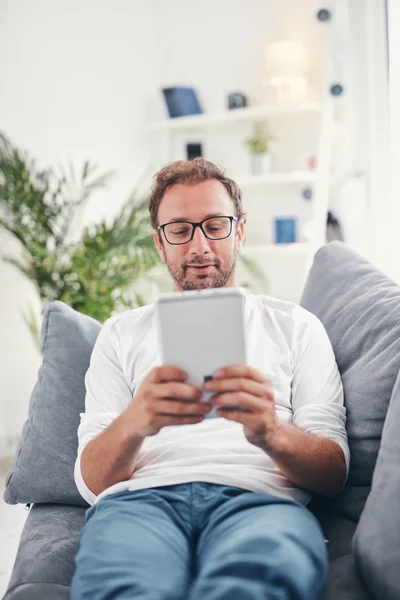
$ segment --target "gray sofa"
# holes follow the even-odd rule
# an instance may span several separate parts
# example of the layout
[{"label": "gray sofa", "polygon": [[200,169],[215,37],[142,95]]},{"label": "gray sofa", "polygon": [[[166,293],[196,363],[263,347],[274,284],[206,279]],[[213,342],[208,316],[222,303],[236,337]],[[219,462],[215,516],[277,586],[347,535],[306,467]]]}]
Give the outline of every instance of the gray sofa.
[{"label": "gray sofa", "polygon": [[[345,488],[333,500],[315,496],[310,507],[319,520],[329,542],[330,572],[326,595],[326,600],[394,600],[400,597],[400,511],[399,507],[400,479],[397,464],[400,454],[400,437],[397,433],[400,422],[400,385],[397,381],[400,364],[400,288],[342,242],[333,242],[317,251],[300,304],[321,318],[331,340],[343,381],[348,419],[347,423],[351,453],[351,468]],[[41,348],[43,359],[16,455],[6,479],[5,501],[11,504],[26,503],[31,507],[23,532],[5,600],[67,599],[74,570],[74,560],[87,505],[80,496],[73,481],[73,468],[77,445],[76,432],[80,414],[84,409],[84,375],[88,366],[91,351],[101,326],[94,320],[73,310],[61,302],[53,302],[45,311],[41,333]]]}]

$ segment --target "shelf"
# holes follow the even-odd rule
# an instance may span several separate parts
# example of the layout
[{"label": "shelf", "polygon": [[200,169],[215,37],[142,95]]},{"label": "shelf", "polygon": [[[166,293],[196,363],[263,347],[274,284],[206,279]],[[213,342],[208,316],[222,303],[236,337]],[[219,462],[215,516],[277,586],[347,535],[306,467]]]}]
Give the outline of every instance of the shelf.
[{"label": "shelf", "polygon": [[168,118],[161,121],[150,123],[147,128],[151,131],[174,130],[194,128],[227,124],[239,121],[243,121],[258,118],[269,118],[277,116],[301,115],[309,113],[318,113],[321,109],[320,103],[303,103],[295,105],[266,105],[252,106],[216,112],[172,118]]},{"label": "shelf", "polygon": [[311,252],[312,247],[310,243],[304,242],[297,242],[299,243],[281,244],[244,244],[243,249],[243,254],[261,255],[264,254],[306,254]]},{"label": "shelf", "polygon": [[251,187],[273,185],[298,184],[300,183],[311,184],[315,182],[316,178],[316,173],[313,171],[307,171],[303,172],[274,173],[259,175],[252,175],[232,178],[238,183],[239,187]]}]

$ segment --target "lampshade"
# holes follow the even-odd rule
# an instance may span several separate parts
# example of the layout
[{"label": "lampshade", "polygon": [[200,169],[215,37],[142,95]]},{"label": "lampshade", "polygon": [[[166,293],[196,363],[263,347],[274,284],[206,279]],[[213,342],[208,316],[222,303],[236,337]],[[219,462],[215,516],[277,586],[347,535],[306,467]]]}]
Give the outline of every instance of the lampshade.
[{"label": "lampshade", "polygon": [[263,83],[267,89],[271,88],[275,90],[275,102],[279,104],[294,104],[307,100],[308,87],[307,72],[307,51],[305,47],[301,42],[286,40],[281,40],[269,44],[265,47],[264,56],[264,79]]},{"label": "lampshade", "polygon": [[273,78],[290,77],[306,76],[307,66],[307,51],[305,47],[301,42],[285,40],[281,40],[268,44],[265,49],[264,60],[264,74],[266,78],[272,82]]}]

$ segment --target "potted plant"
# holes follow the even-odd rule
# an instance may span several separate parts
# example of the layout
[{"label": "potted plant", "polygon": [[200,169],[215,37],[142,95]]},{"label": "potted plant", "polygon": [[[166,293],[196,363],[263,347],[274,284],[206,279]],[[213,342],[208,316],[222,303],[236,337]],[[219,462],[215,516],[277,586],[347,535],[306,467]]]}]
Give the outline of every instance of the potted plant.
[{"label": "potted plant", "polygon": [[271,157],[269,145],[270,141],[274,138],[269,133],[266,121],[264,121],[254,123],[253,135],[246,140],[245,143],[249,149],[251,160],[251,173],[255,175],[271,172]]},{"label": "potted plant", "polygon": [[[71,165],[65,170],[54,168],[40,169],[32,158],[15,147],[5,135],[0,133],[0,230],[9,234],[20,243],[20,256],[10,256],[0,247],[0,259],[16,267],[22,274],[33,282],[38,293],[43,311],[50,301],[61,300],[77,310],[103,322],[114,313],[144,304],[146,300],[141,291],[146,282],[163,279],[159,272],[155,278],[154,268],[158,271],[163,268],[153,241],[152,229],[148,213],[147,198],[140,198],[135,190],[110,224],[103,219],[85,228],[78,239],[71,240],[71,225],[79,219],[82,208],[95,191],[108,184],[111,173],[98,173],[98,168],[86,161],[79,173]],[[24,318],[37,342],[39,337],[40,324],[31,309],[27,307]]]}]

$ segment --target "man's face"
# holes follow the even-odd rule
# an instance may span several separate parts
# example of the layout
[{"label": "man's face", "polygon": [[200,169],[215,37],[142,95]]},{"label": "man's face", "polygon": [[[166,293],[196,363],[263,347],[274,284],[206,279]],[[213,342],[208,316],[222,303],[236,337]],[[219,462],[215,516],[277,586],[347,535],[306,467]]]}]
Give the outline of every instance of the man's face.
[{"label": "man's face", "polygon": [[[217,240],[208,240],[199,227],[196,227],[193,239],[187,243],[179,245],[170,245],[166,240],[163,232],[154,232],[154,237],[161,259],[165,262],[174,281],[178,291],[229,286],[235,286],[234,279],[236,258],[241,249],[244,233],[244,222],[237,223],[233,221],[231,234],[227,239]],[[216,180],[209,180],[194,186],[177,184],[167,189],[160,204],[158,212],[158,223],[162,225],[177,219],[184,221],[199,222],[209,217],[216,216],[235,216],[235,209],[234,204],[223,184]]]}]

